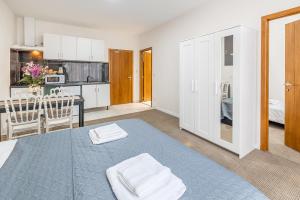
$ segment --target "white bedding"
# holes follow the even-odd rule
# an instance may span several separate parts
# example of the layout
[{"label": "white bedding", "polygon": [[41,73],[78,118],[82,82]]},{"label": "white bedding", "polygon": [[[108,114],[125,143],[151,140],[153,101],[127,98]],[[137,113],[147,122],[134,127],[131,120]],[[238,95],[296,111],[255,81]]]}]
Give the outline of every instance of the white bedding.
[{"label": "white bedding", "polygon": [[13,150],[17,141],[18,140],[11,140],[9,141],[5,141],[0,143],[0,169],[6,161]]},{"label": "white bedding", "polygon": [[285,119],[284,104],[281,102],[277,100],[274,100],[270,99],[269,104],[269,121],[278,123],[283,124],[284,124]]}]

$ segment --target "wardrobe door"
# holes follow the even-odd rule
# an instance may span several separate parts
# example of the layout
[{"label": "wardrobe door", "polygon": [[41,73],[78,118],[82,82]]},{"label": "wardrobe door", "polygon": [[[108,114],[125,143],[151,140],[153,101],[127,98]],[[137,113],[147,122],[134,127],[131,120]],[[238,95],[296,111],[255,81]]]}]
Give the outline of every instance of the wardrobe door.
[{"label": "wardrobe door", "polygon": [[238,153],[238,144],[239,120],[238,116],[239,112],[239,62],[238,54],[239,50],[239,28],[235,28],[220,32],[215,34],[215,54],[216,58],[215,71],[216,88],[215,103],[215,121],[216,125],[215,136],[215,142],[223,147],[228,149],[234,152]]},{"label": "wardrobe door", "polygon": [[187,41],[180,44],[180,127],[192,132],[194,132],[194,41]]},{"label": "wardrobe door", "polygon": [[214,39],[213,35],[211,35],[198,38],[195,42],[195,66],[194,70],[195,80],[195,100],[194,104],[195,116],[195,133],[198,135],[207,139],[211,139],[211,129],[212,123],[213,99],[213,81],[214,64],[213,66],[214,60],[214,51],[213,53],[214,45]]}]

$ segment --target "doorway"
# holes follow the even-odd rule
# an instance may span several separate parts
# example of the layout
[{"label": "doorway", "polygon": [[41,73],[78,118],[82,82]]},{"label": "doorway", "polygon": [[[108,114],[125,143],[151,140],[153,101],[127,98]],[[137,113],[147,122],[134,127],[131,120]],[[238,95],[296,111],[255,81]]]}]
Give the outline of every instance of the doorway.
[{"label": "doorway", "polygon": [[114,105],[125,104],[134,102],[133,101],[133,51],[129,50],[111,49],[110,48],[109,53],[110,82],[110,86],[111,104]]},{"label": "doorway", "polygon": [[297,17],[300,12],[300,7],[299,7],[262,17],[262,51],[261,96],[261,150],[269,151],[274,154],[281,156],[296,162],[300,162],[300,130],[294,125],[300,113],[297,112],[300,99],[297,90],[297,72],[300,71],[300,67],[297,56],[300,52],[300,48],[297,48],[298,44],[300,45],[300,37],[297,36],[300,34],[300,15]]},{"label": "doorway", "polygon": [[298,86],[296,85],[300,65],[295,64],[298,62],[296,55],[300,53],[300,51],[295,48],[300,42],[299,38],[300,30],[300,14],[274,20],[270,24],[270,48],[269,71],[269,152],[296,162],[300,164],[300,141],[297,141],[299,133],[294,123],[297,119],[297,111],[297,101],[296,91]]},{"label": "doorway", "polygon": [[150,106],[152,106],[152,48],[146,48],[148,49],[141,50],[140,53],[140,102],[141,102]]}]

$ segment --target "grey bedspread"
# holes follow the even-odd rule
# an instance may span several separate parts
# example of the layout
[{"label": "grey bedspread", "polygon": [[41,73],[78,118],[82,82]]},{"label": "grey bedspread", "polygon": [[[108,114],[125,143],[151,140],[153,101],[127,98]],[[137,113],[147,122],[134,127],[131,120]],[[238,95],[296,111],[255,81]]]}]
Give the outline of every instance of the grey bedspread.
[{"label": "grey bedspread", "polygon": [[155,158],[163,164],[171,168],[174,174],[183,179],[188,189],[181,200],[224,199],[234,199],[238,200],[253,199],[267,199],[264,195],[251,185],[240,177],[191,149],[187,148],[182,144],[144,122],[140,120],[124,120],[116,123],[129,133],[128,138],[113,142],[100,145],[93,145],[89,139],[88,132],[91,127],[87,127],[59,132],[45,135],[25,138],[19,140],[13,152],[5,164],[0,170],[0,199],[18,199],[22,200],[37,199],[49,199],[53,200],[57,199],[92,200],[114,200],[115,198],[105,174],[106,169],[124,160],[142,153],[149,153]]}]

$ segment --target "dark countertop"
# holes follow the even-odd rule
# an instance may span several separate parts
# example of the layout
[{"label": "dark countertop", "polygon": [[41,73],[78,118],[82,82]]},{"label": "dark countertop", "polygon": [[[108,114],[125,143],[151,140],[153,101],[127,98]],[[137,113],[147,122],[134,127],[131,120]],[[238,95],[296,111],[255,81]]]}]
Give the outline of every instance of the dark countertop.
[{"label": "dark countertop", "polygon": [[[56,84],[45,84],[40,86],[43,87],[51,86],[55,86],[59,87],[58,86],[62,87],[73,86],[91,85],[104,84],[111,84],[108,82],[68,82],[70,83]],[[10,88],[26,88],[30,86],[27,85],[11,85]]]}]

